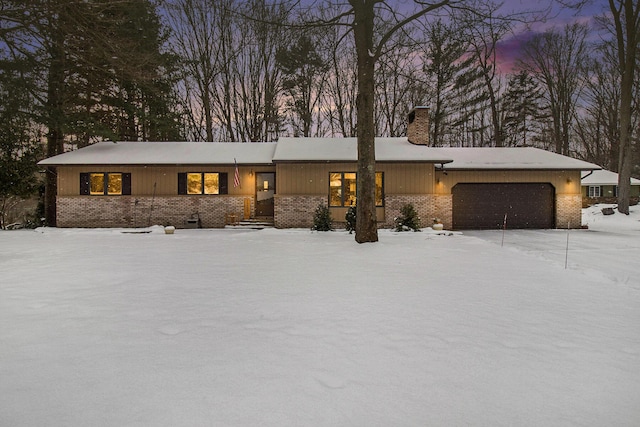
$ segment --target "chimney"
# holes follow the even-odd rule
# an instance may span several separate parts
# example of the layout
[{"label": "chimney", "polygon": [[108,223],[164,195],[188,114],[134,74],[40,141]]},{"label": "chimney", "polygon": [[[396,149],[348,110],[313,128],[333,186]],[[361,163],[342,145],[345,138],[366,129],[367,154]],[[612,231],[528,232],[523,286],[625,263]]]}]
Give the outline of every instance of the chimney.
[{"label": "chimney", "polygon": [[423,106],[417,106],[408,114],[407,137],[409,142],[418,145],[429,145],[429,107]]}]

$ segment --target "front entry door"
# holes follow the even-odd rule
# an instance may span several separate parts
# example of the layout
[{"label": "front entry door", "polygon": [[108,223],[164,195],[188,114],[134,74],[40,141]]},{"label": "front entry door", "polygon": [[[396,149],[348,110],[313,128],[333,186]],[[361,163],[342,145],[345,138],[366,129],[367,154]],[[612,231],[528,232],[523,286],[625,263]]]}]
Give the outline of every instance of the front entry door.
[{"label": "front entry door", "polygon": [[266,173],[256,173],[256,217],[274,217],[274,205],[275,183],[275,173],[271,172]]}]

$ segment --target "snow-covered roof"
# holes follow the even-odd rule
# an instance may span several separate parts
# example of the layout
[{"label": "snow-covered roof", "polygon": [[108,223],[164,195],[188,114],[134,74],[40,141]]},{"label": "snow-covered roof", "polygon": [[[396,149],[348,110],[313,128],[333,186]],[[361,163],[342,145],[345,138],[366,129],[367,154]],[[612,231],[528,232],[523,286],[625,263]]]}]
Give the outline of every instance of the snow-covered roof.
[{"label": "snow-covered roof", "polygon": [[[284,137],[279,139],[273,158],[274,162],[283,161],[297,161],[301,162],[308,161],[316,162],[321,161],[344,161],[353,162],[357,161],[357,141],[356,137],[348,138],[308,138]],[[442,156],[428,147],[411,144],[406,137],[383,138],[377,137],[375,143],[376,161],[385,162],[393,161],[402,162],[412,161],[416,162],[447,163],[451,161],[450,157]]]},{"label": "snow-covered roof", "polygon": [[439,153],[433,155],[453,159],[452,163],[445,166],[445,169],[454,170],[506,170],[532,169],[537,170],[590,170],[601,169],[597,165],[540,149],[531,147],[481,147],[450,148],[430,148],[435,152]]},{"label": "snow-covered roof", "polygon": [[[593,185],[618,185],[618,174],[614,172],[607,170],[601,169],[603,170],[596,170],[584,177],[581,181],[582,185],[586,186]],[[640,180],[631,177],[631,185],[640,185]]]},{"label": "snow-covered roof", "polygon": [[[43,160],[39,164],[47,166],[82,165],[168,165],[241,164],[270,164],[277,162],[357,162],[357,138],[305,138],[283,137],[276,143],[255,143],[173,142],[102,142]],[[376,162],[419,162],[445,164],[445,169],[478,170],[504,169],[573,170],[595,170],[601,167],[590,163],[534,148],[438,148],[411,144],[406,137],[376,138]]]},{"label": "snow-covered roof", "polygon": [[100,164],[127,165],[170,165],[183,164],[187,165],[206,164],[234,164],[234,159],[239,164],[271,164],[276,143],[236,143],[192,142],[114,142],[108,141],[98,143],[84,148],[59,155],[43,160],[38,164],[45,165],[96,165]]}]

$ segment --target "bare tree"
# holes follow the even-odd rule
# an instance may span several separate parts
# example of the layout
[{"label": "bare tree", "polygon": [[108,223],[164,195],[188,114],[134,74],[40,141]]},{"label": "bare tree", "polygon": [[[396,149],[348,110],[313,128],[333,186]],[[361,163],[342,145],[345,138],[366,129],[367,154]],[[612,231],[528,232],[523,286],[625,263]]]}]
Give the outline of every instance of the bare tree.
[{"label": "bare tree", "polygon": [[575,114],[576,103],[584,82],[584,64],[588,61],[589,53],[586,37],[589,28],[582,24],[576,23],[564,27],[562,32],[552,30],[535,36],[523,48],[523,56],[519,63],[520,68],[529,72],[545,89],[545,97],[551,113],[553,124],[553,138],[555,142],[555,149],[557,153],[568,155],[570,151],[570,141],[571,127]]},{"label": "bare tree", "polygon": [[197,140],[214,141],[214,126],[213,103],[211,89],[220,70],[218,60],[221,47],[220,29],[216,25],[220,23],[219,15],[224,13],[224,3],[208,0],[169,0],[165,6],[169,22],[173,30],[172,41],[174,45],[174,50],[181,55],[184,66],[183,78],[184,90],[184,101],[188,107],[193,139]]},{"label": "bare tree", "polygon": [[[327,24],[345,26],[353,35],[357,64],[358,92],[356,101],[357,115],[358,162],[357,173],[357,196],[358,204],[355,239],[358,243],[374,242],[378,240],[375,201],[375,66],[380,57],[385,54],[387,44],[395,34],[406,26],[429,13],[452,5],[457,2],[453,0],[444,0],[437,2],[413,1],[414,8],[405,14],[398,12],[390,2],[377,0],[349,0],[348,5],[337,2],[330,2],[337,14]],[[387,29],[378,33],[375,29],[386,28]]]},{"label": "bare tree", "polygon": [[608,0],[617,49],[617,63],[621,77],[620,82],[620,136],[618,176],[618,209],[620,213],[629,214],[630,194],[630,179],[636,154],[634,144],[632,124],[632,109],[635,78],[638,67],[638,48],[640,44],[640,2],[632,0]]},{"label": "bare tree", "polygon": [[597,57],[590,61],[589,66],[590,77],[587,81],[585,89],[585,106],[581,119],[576,121],[576,132],[584,153],[583,158],[588,161],[593,162],[614,171],[618,171],[620,132],[620,119],[619,115],[620,95],[620,76],[616,61],[615,47],[609,42],[605,42],[596,52]]},{"label": "bare tree", "polygon": [[511,22],[500,17],[494,17],[495,10],[491,10],[483,21],[475,25],[467,25],[468,38],[471,54],[474,58],[477,69],[484,83],[484,89],[489,101],[489,109],[492,128],[492,145],[499,147],[504,146],[504,137],[502,103],[502,76],[499,71],[497,57],[497,45],[504,36],[511,31]]}]

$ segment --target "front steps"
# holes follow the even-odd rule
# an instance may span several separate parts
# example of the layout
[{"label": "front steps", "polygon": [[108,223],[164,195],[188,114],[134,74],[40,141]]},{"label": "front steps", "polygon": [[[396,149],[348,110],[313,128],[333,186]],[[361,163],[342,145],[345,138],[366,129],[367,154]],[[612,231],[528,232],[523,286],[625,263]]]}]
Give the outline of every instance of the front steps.
[{"label": "front steps", "polygon": [[230,224],[226,224],[225,228],[248,229],[255,229],[274,228],[275,226],[273,218],[250,218],[252,219],[243,220]]}]

